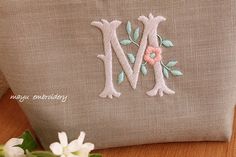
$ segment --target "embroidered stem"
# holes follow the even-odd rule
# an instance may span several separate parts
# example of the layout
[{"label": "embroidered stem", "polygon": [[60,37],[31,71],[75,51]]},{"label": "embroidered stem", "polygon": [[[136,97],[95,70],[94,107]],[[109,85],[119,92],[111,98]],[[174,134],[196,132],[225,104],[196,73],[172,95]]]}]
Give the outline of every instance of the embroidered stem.
[{"label": "embroidered stem", "polygon": [[162,40],[163,40],[161,36],[157,34],[157,36],[159,39],[159,46],[162,47]]},{"label": "embroidered stem", "polygon": [[164,64],[163,61],[160,61],[161,65],[167,69],[167,70],[171,72],[171,69]]},{"label": "embroidered stem", "polygon": [[131,37],[132,36],[128,35],[129,39],[132,43],[138,47],[139,47],[139,44],[134,41]]},{"label": "embroidered stem", "polygon": [[148,63],[146,62],[141,65],[146,65]]}]

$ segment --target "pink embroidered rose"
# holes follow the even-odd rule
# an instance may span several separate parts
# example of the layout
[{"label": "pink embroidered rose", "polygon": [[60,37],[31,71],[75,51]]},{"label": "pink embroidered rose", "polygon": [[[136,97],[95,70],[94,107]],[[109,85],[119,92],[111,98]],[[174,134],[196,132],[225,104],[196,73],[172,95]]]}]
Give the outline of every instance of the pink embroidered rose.
[{"label": "pink embroidered rose", "polygon": [[148,63],[152,65],[153,65],[157,62],[161,61],[162,60],[162,56],[161,55],[162,51],[161,48],[158,47],[158,48],[153,47],[149,46],[147,47],[149,48],[147,48],[144,56],[144,60]]}]

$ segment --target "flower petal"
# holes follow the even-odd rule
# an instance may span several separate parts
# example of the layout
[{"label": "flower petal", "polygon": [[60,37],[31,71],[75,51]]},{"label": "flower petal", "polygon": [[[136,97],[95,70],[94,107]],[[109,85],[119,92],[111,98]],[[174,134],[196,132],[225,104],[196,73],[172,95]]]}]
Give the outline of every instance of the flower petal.
[{"label": "flower petal", "polygon": [[161,55],[157,55],[159,56],[155,56],[157,57],[153,60],[156,62],[158,62],[162,60],[162,56]]},{"label": "flower petal", "polygon": [[59,140],[62,146],[65,147],[68,145],[68,140],[67,136],[65,132],[59,132],[58,134]]},{"label": "flower petal", "polygon": [[[66,156],[69,157],[80,157],[82,156],[75,155],[71,153],[68,155]],[[87,155],[87,157],[88,157],[88,156]]]},{"label": "flower petal", "polygon": [[17,145],[21,145],[23,143],[23,139],[17,138],[12,138],[6,142],[5,147],[13,147]]},{"label": "flower petal", "polygon": [[75,152],[79,150],[82,145],[82,144],[79,143],[78,139],[71,141],[68,146],[68,150],[71,152]]},{"label": "flower petal", "polygon": [[90,152],[90,151],[94,150],[95,147],[93,143],[84,143],[81,148],[82,150],[86,150]]},{"label": "flower petal", "polygon": [[85,132],[81,131],[79,136],[78,139],[78,144],[82,145],[85,137]]},{"label": "flower petal", "polygon": [[155,52],[159,54],[161,54],[162,51],[161,48],[157,47],[159,48],[155,48]]},{"label": "flower petal", "polygon": [[148,46],[147,50],[150,52],[154,51],[156,49],[154,47],[150,46]]},{"label": "flower petal", "polygon": [[94,144],[90,143],[87,143],[83,144],[79,152],[79,156],[82,157],[88,157],[90,152],[94,149]]},{"label": "flower petal", "polygon": [[145,55],[144,58],[145,61],[148,62],[149,62],[150,57],[148,56],[150,55]]},{"label": "flower petal", "polygon": [[25,157],[24,150],[22,148],[18,147],[12,147],[6,150],[4,150],[5,154],[5,157]]},{"label": "flower petal", "polygon": [[56,142],[54,143],[52,143],[49,147],[50,149],[53,153],[54,154],[58,156],[63,154],[63,147],[60,143]]},{"label": "flower petal", "polygon": [[156,62],[152,59],[150,59],[149,62],[149,64],[154,65],[155,63]]},{"label": "flower petal", "polygon": [[79,156],[80,157],[89,157],[89,152],[85,151],[80,151]]}]

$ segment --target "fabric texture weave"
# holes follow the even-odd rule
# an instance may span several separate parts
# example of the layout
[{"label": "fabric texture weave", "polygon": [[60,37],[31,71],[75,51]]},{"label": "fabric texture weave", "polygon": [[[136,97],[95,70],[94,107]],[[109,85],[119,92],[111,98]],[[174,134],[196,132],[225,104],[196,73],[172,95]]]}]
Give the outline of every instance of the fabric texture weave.
[{"label": "fabric texture weave", "polygon": [[[56,141],[57,131],[65,131],[69,134],[71,139],[76,138],[81,131],[85,131],[87,135],[87,140],[94,143],[97,148],[103,148],[151,143],[185,141],[226,141],[230,139],[232,132],[232,126],[234,107],[236,100],[236,16],[236,0],[147,0],[143,1],[137,0],[22,0],[0,0],[0,68],[14,93],[28,96],[58,94],[68,96],[68,100],[64,102],[53,100],[27,100],[20,104],[30,121],[42,144],[48,149],[49,144]],[[175,46],[168,52],[163,51],[162,56],[166,61],[173,58],[179,61],[179,66],[184,74],[181,78],[174,77],[166,81],[166,85],[175,91],[175,95],[169,95],[149,97],[145,92],[153,87],[154,77],[153,68],[145,77],[139,76],[136,90],[132,89],[127,80],[118,86],[114,81],[115,88],[123,93],[119,98],[107,99],[99,97],[105,82],[105,74],[103,62],[97,58],[98,54],[104,54],[102,35],[100,31],[91,25],[91,21],[98,21],[103,18],[109,21],[116,19],[123,22],[117,30],[117,35],[121,39],[127,36],[125,30],[128,19],[143,31],[143,25],[136,19],[141,15],[148,16],[150,12],[155,16],[162,16],[166,18],[166,22],[159,24],[158,33],[163,34],[174,42]],[[115,79],[122,68],[113,52],[113,76]],[[131,52],[136,49],[123,47],[125,52]]]},{"label": "fabric texture weave", "polygon": [[1,72],[0,70],[0,99],[7,90],[9,88],[7,83],[2,73]]}]

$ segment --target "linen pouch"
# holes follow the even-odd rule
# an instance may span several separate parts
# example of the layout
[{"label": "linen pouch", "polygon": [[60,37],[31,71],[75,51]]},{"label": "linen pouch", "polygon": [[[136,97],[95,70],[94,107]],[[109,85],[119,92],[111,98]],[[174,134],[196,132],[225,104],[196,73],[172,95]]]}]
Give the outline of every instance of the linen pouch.
[{"label": "linen pouch", "polygon": [[8,85],[2,73],[1,72],[0,70],[0,99],[7,90],[8,88]]},{"label": "linen pouch", "polygon": [[227,141],[231,138],[234,107],[236,100],[236,26],[236,1],[232,0],[144,0],[121,0],[117,1],[101,0],[0,0],[0,67],[14,94],[29,97],[20,103],[39,138],[45,148],[51,143],[57,140],[57,131],[66,131],[72,140],[76,138],[80,131],[85,131],[87,135],[86,139],[94,143],[97,148],[103,148],[163,142],[192,141]]}]

